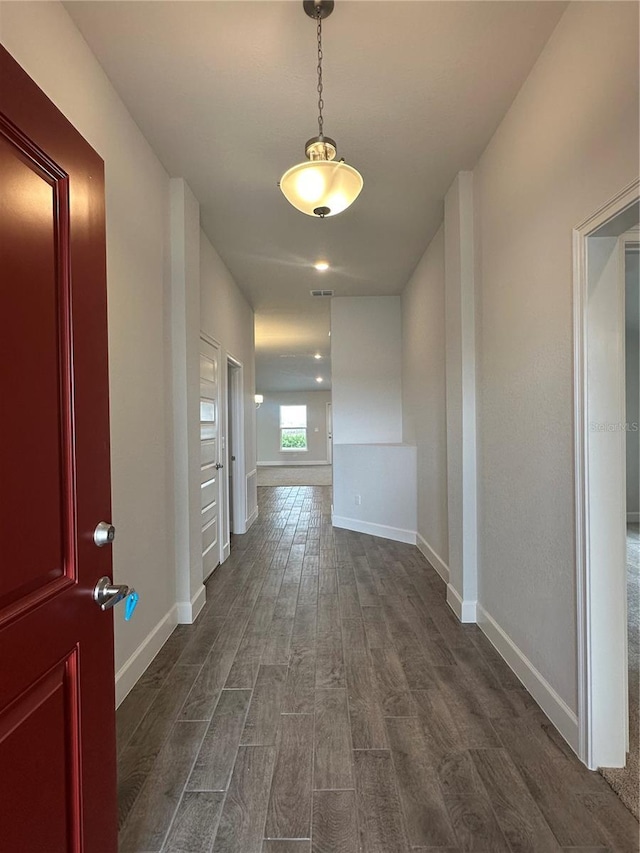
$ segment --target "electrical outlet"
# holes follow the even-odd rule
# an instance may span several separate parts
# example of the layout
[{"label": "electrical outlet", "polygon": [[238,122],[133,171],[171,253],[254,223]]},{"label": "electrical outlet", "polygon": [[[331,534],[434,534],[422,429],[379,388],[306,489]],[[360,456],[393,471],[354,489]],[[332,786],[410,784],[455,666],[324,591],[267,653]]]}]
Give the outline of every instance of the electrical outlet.
[{"label": "electrical outlet", "polygon": [[356,494],[354,497],[354,501],[356,506],[360,506],[361,504],[361,496],[360,494]]}]

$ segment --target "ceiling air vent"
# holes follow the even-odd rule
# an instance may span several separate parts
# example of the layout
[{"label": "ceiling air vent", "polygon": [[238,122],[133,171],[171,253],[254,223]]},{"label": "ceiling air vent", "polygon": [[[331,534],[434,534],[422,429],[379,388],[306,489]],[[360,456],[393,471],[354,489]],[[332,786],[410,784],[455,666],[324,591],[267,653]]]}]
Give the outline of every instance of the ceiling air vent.
[{"label": "ceiling air vent", "polygon": [[331,297],[335,294],[333,290],[311,290],[310,293],[312,297]]}]

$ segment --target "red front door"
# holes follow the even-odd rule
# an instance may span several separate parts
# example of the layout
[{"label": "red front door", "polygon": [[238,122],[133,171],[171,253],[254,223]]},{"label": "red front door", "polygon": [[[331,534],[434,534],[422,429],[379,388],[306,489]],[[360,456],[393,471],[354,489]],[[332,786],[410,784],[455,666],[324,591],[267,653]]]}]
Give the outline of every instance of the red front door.
[{"label": "red front door", "polygon": [[96,548],[92,534],[99,521],[110,521],[110,493],[104,184],[102,160],[2,47],[0,50],[0,486],[2,503],[0,517],[0,849],[17,853],[113,852],[117,851],[113,631],[112,611],[102,612],[91,597],[98,578],[112,573],[110,547]]}]

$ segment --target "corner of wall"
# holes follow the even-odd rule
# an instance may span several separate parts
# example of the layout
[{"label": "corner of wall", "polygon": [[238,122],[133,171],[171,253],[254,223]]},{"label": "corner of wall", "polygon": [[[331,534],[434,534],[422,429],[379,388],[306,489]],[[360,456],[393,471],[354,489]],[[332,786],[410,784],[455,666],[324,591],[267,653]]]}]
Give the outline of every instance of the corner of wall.
[{"label": "corner of wall", "polygon": [[463,600],[450,581],[447,585],[446,601],[461,623],[476,623],[477,619],[477,608],[478,604],[476,600]]},{"label": "corner of wall", "polygon": [[[190,601],[178,601],[176,605],[177,613],[177,620],[178,624],[193,624],[204,606],[206,602],[206,588],[202,583],[193,596]],[[200,573],[203,571],[200,566]]]},{"label": "corner of wall", "polygon": [[579,745],[579,730],[577,716],[503,629],[481,605],[477,603],[477,623],[482,631],[558,730],[574,752],[578,753]]},{"label": "corner of wall", "polygon": [[450,580],[448,590],[448,600],[454,611],[462,621],[475,621],[475,604],[477,597],[477,540],[476,377],[476,347],[473,172],[460,172],[445,197],[445,303],[446,327],[447,478]]},{"label": "corner of wall", "polygon": [[191,624],[204,590],[202,586],[202,554],[199,522],[200,498],[200,446],[197,416],[199,393],[200,281],[200,242],[199,203],[183,178],[172,178],[170,182],[170,199],[171,298],[169,303],[171,364],[167,403],[172,416],[173,464],[172,468],[175,542],[174,552],[175,580],[178,622]]},{"label": "corner of wall", "polygon": [[416,538],[416,545],[420,551],[446,584],[449,584],[449,580],[450,576],[449,567],[439,554],[435,551],[421,534],[417,531]]},{"label": "corner of wall", "polygon": [[174,605],[157,624],[144,640],[117,671],[115,676],[116,698],[116,708],[120,705],[138,681],[168,639],[178,623],[178,606]]}]

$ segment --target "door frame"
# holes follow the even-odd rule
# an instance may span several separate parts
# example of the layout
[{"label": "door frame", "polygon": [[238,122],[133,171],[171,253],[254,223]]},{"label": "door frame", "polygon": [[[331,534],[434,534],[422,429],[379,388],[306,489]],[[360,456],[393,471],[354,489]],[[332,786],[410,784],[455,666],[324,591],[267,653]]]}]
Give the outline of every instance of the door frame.
[{"label": "door frame", "polygon": [[333,447],[333,440],[332,402],[327,402],[325,405],[325,424],[327,448],[327,462],[332,465]]},{"label": "door frame", "polygon": [[[226,356],[225,403],[225,444],[227,472],[223,479],[225,491],[225,550],[228,557],[230,550],[230,510],[232,510],[236,535],[246,533],[246,492],[244,426],[245,415],[244,408],[244,367],[243,362],[228,352]],[[233,464],[234,489],[230,497],[229,479]],[[231,461],[230,446],[235,450],[235,461]],[[229,430],[229,414],[231,414],[231,430]],[[231,508],[231,498],[234,504]]]},{"label": "door frame", "polygon": [[[626,613],[626,584],[624,559],[614,566],[597,558],[615,543],[619,551],[623,527],[614,521],[603,522],[603,495],[618,495],[626,508],[624,441],[613,449],[614,464],[593,464],[604,458],[603,445],[590,440],[590,413],[596,410],[597,396],[588,376],[599,368],[618,379],[607,417],[613,423],[625,423],[624,375],[625,371],[624,331],[624,275],[609,286],[610,296],[618,302],[616,326],[618,347],[597,347],[596,335],[598,309],[590,299],[588,275],[589,239],[619,216],[633,211],[640,198],[640,180],[635,180],[573,230],[574,414],[575,516],[578,679],[578,755],[591,770],[601,766],[624,766],[628,734],[627,625],[620,618],[620,608]],[[611,596],[624,589],[624,602],[611,607]],[[601,593],[610,590],[610,597]]]},{"label": "door frame", "polygon": [[[220,480],[219,540],[220,554],[220,565],[230,556],[229,477],[229,467],[231,463],[229,449],[229,406],[233,414],[231,420],[233,430],[232,443],[236,450],[234,475],[237,482],[233,494],[233,512],[238,534],[246,533],[247,527],[246,496],[245,414],[244,397],[244,363],[226,349],[219,341],[201,329],[199,338],[217,349],[219,361],[218,368],[219,403],[219,456],[225,467],[221,469],[224,473]],[[233,368],[233,381],[230,388],[228,366]]]},{"label": "door frame", "polygon": [[[200,330],[199,340],[204,342],[214,348],[217,353],[217,364],[218,396],[217,405],[218,441],[217,463],[226,462],[226,416],[225,393],[226,379],[223,375],[222,364],[226,365],[221,344],[211,336]],[[226,509],[224,482],[225,476],[220,477],[220,471],[218,471],[218,566],[225,560],[223,543],[225,538],[224,523]],[[210,574],[217,570],[215,567]],[[200,500],[197,505],[200,507]],[[198,449],[200,453],[200,443]]]}]

